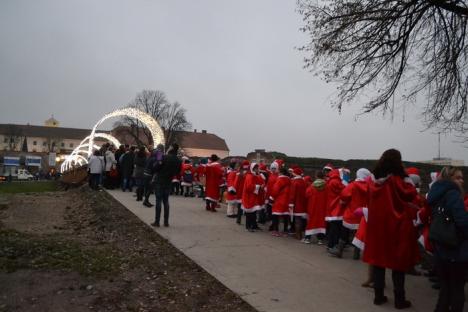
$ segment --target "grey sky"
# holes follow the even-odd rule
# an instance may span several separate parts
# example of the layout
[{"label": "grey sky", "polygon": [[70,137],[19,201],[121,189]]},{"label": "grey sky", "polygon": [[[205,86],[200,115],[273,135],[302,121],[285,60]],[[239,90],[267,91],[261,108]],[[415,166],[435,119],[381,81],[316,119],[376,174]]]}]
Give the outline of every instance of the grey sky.
[{"label": "grey sky", "polygon": [[[0,122],[40,124],[52,114],[66,127],[90,127],[106,113],[126,105],[141,89],[156,89],[164,91],[171,101],[179,101],[188,111],[188,116],[195,129],[205,129],[226,139],[233,155],[242,155],[256,148],[281,151],[294,156],[312,156],[344,159],[355,158],[378,158],[386,148],[398,147],[406,160],[425,160],[437,156],[437,136],[430,131],[421,132],[424,128],[414,109],[407,109],[404,123],[401,112],[392,121],[375,114],[361,117],[356,122],[354,117],[359,107],[346,107],[341,115],[330,107],[329,101],[334,89],[303,69],[301,53],[293,48],[305,43],[306,38],[298,31],[302,17],[295,12],[295,0],[245,0],[149,1],[137,0],[39,1],[1,0],[0,5]],[[442,135],[442,155],[468,161],[467,150],[452,137]]]}]

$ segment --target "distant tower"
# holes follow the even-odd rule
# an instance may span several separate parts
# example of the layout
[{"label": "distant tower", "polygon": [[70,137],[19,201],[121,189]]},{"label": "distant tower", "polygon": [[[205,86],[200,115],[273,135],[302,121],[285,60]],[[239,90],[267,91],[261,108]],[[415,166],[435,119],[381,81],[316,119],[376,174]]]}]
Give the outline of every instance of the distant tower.
[{"label": "distant tower", "polygon": [[44,122],[45,126],[50,127],[58,127],[59,125],[59,121],[55,119],[53,115],[52,114],[51,118],[48,119]]}]

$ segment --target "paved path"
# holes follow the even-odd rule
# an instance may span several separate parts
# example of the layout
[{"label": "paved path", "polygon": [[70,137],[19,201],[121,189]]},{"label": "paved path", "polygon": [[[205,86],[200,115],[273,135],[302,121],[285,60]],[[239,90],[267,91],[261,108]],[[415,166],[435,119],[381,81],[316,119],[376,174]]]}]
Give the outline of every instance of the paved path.
[{"label": "paved path", "polygon": [[[350,250],[345,255],[345,259],[336,259],[327,255],[324,247],[316,245],[305,245],[291,238],[278,238],[270,236],[268,232],[248,233],[244,228],[225,216],[225,208],[219,209],[217,213],[206,212],[201,199],[177,197],[170,197],[171,206],[170,227],[155,228],[156,231],[225,285],[238,294],[259,311],[278,312],[292,312],[383,311],[395,311],[393,307],[393,295],[391,287],[391,273],[387,272],[387,285],[386,294],[391,301],[380,308],[372,304],[373,292],[360,286],[366,275],[367,267],[360,261],[352,260]],[[407,276],[406,288],[408,297],[412,302],[414,307],[408,311],[428,312],[433,310],[437,294],[424,277]],[[109,193],[147,224],[154,222],[154,209],[146,208],[136,201],[130,192],[110,191]]]}]

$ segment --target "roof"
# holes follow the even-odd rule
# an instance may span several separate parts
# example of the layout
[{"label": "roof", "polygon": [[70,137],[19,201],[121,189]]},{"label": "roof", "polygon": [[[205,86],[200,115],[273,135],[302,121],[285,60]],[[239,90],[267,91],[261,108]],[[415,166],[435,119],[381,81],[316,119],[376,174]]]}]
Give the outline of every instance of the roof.
[{"label": "roof", "polygon": [[204,149],[215,150],[230,151],[224,139],[221,138],[214,134],[205,132],[195,132],[181,131],[180,141],[180,146],[183,148],[191,148]]},{"label": "roof", "polygon": [[[49,138],[66,139],[81,140],[90,135],[92,129],[63,128],[65,127],[53,127],[30,125],[2,124],[0,124],[0,134],[5,135],[23,136],[30,137],[42,137]],[[109,132],[107,131],[98,131],[101,132]]]}]

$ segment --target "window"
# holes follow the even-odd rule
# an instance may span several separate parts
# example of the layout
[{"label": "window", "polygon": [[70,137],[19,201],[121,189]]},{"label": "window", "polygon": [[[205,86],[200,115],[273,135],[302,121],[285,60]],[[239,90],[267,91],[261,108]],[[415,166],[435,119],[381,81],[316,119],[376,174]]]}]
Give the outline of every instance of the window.
[{"label": "window", "polygon": [[42,145],[45,147],[46,145],[47,147],[47,142],[44,141]]},{"label": "window", "polygon": [[65,147],[65,143],[62,142],[61,145],[62,149],[63,148]]},{"label": "window", "polygon": [[69,145],[70,148],[73,148],[74,146],[73,142],[72,144],[71,142]]},{"label": "window", "polygon": [[37,141],[33,141],[33,145],[36,146],[37,145]]}]

